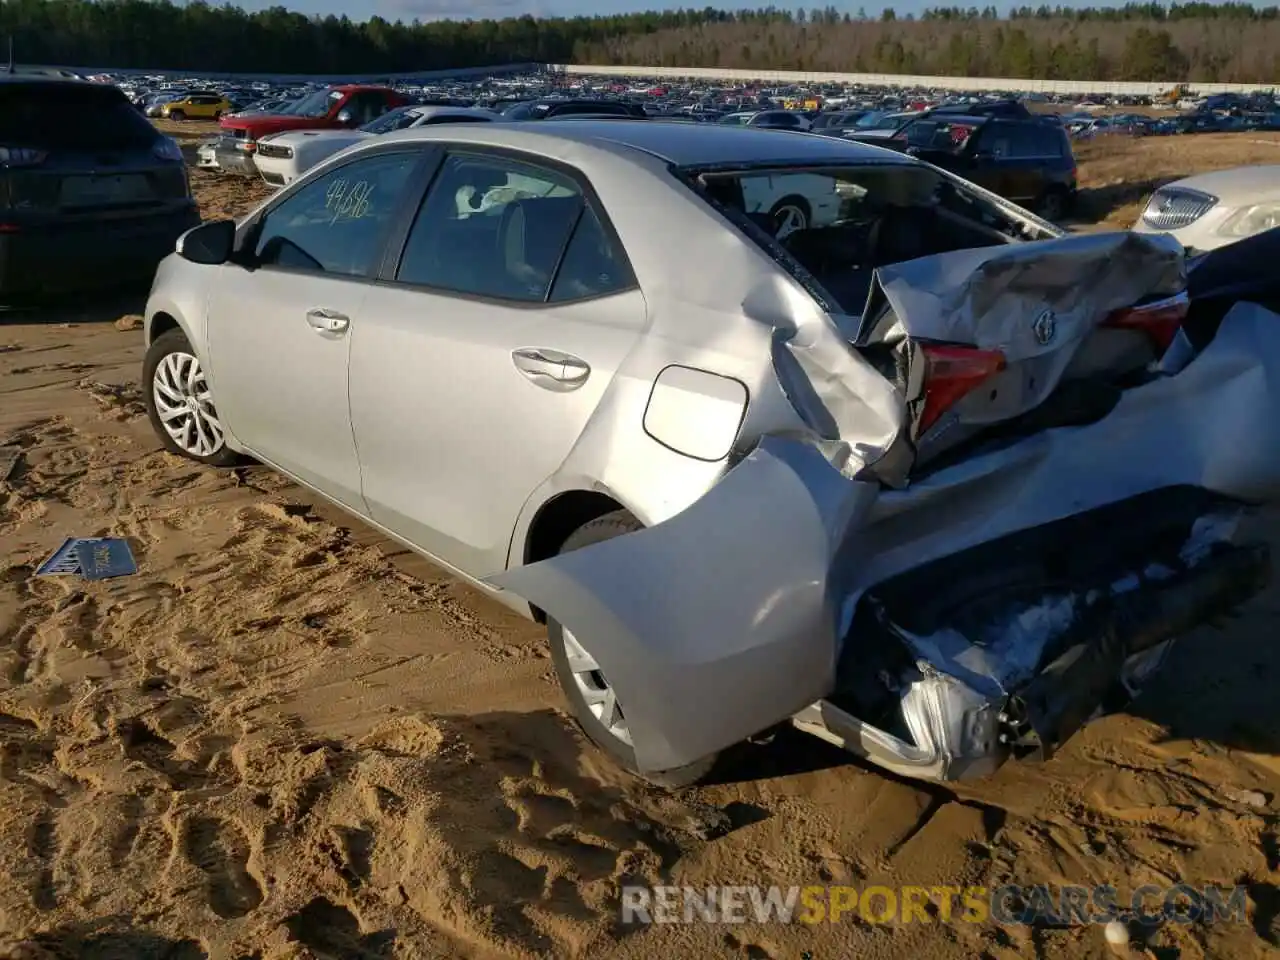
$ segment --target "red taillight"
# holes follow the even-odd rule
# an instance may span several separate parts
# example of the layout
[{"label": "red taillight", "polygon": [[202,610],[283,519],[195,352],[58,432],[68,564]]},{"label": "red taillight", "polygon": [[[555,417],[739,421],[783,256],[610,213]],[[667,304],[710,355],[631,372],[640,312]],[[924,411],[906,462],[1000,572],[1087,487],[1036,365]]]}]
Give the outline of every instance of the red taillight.
[{"label": "red taillight", "polygon": [[0,234],[12,234],[20,232],[20,228],[17,224],[5,223],[0,223]]},{"label": "red taillight", "polygon": [[930,344],[921,344],[920,349],[925,359],[924,401],[916,436],[923,434],[948,410],[972,391],[1006,368],[1006,358],[1002,352],[963,346]]},{"label": "red taillight", "polygon": [[1189,298],[1185,291],[1171,297],[1147,304],[1113,311],[1101,325],[1106,328],[1135,330],[1144,333],[1150,340],[1158,356],[1163,356],[1173,341],[1186,318],[1189,310]]}]

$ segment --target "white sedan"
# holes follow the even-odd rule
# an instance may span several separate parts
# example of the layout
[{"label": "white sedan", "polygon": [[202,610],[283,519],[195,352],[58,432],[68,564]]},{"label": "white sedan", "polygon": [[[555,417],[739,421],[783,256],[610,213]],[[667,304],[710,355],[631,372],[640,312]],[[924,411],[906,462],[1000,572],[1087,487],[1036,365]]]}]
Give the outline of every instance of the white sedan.
[{"label": "white sedan", "polygon": [[1155,191],[1133,228],[1136,233],[1170,233],[1187,248],[1196,251],[1212,250],[1280,225],[1280,165],[1255,165],[1200,174],[1164,186]]},{"label": "white sedan", "polygon": [[339,151],[366,138],[409,128],[441,123],[488,122],[499,120],[500,116],[492,111],[480,108],[426,105],[411,105],[390,111],[358,129],[310,130],[287,131],[263,137],[259,142],[255,164],[264,181],[273,186],[281,187],[290,184],[308,170]]}]

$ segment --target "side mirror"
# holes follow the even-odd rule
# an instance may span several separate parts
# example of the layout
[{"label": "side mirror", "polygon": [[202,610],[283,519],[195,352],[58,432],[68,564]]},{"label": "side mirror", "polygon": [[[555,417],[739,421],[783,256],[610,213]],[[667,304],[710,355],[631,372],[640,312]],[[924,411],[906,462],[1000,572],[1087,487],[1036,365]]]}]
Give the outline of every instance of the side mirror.
[{"label": "side mirror", "polygon": [[348,126],[354,125],[356,117],[353,111],[348,108],[344,108],[338,113],[336,118],[337,122],[343,125]]},{"label": "side mirror", "polygon": [[176,254],[190,262],[207,265],[219,265],[227,262],[231,257],[233,251],[236,232],[236,224],[234,220],[224,219],[207,222],[188,230],[179,237],[176,243]]}]

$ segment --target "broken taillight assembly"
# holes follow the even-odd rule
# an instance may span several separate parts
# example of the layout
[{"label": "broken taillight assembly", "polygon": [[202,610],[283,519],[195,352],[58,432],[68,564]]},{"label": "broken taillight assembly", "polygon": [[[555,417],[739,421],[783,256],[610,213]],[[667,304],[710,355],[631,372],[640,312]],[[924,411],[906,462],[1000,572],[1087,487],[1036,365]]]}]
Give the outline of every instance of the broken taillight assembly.
[{"label": "broken taillight assembly", "polygon": [[1184,291],[1173,296],[1144,304],[1113,311],[1102,323],[1103,328],[1133,330],[1146,334],[1159,358],[1167,351],[1187,317],[1190,305],[1188,294]]},{"label": "broken taillight assembly", "polygon": [[918,344],[926,364],[923,391],[923,407],[918,420],[917,437],[928,430],[948,410],[966,396],[1005,369],[1007,365],[1005,355],[1000,351],[965,346],[936,344]]}]

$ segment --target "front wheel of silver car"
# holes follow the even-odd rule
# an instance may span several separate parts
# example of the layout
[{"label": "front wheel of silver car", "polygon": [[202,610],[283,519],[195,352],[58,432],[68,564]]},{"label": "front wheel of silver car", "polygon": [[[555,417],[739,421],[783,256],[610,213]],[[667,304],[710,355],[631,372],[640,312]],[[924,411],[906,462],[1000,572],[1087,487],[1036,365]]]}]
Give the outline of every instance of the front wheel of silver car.
[{"label": "front wheel of silver car", "polygon": [[198,356],[181,330],[173,329],[157,337],[147,352],[143,370],[143,384],[146,410],[153,428],[168,451],[211,466],[231,466],[239,462],[239,456],[227,446],[225,432],[213,402],[205,371]]},{"label": "front wheel of silver car", "polygon": [[[625,706],[595,658],[589,637],[579,636],[548,616],[547,629],[550,651],[558,680],[575,719],[588,738],[620,766],[633,774],[663,787],[677,788],[691,785],[705,778],[716,764],[717,754],[703,758],[688,766],[657,772],[639,772]],[[560,550],[561,554],[641,530],[643,525],[624,509],[605,515],[580,526],[566,540]]]}]

